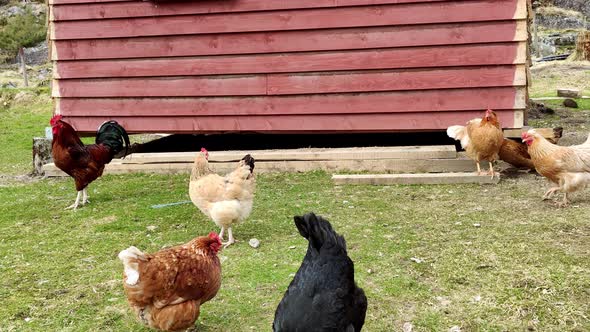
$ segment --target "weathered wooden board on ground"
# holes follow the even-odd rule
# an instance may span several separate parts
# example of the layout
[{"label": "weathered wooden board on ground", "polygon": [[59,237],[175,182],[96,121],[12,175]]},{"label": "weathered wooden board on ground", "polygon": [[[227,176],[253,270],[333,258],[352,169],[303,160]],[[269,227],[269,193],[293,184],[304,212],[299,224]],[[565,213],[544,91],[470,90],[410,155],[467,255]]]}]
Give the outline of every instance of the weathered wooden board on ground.
[{"label": "weathered wooden board on ground", "polygon": [[573,98],[577,98],[581,97],[581,93],[580,90],[576,89],[572,89],[560,88],[558,89],[557,90],[557,95],[558,97]]},{"label": "weathered wooden board on ground", "polygon": [[[348,148],[314,148],[279,150],[231,151],[209,151],[209,158],[210,163],[238,161],[247,154],[251,154],[257,162],[264,161],[286,161],[325,160],[368,160],[391,159],[447,159],[456,158],[457,154],[454,146],[450,145],[443,146],[415,146]],[[197,152],[170,152],[166,153],[136,153],[128,156],[122,160],[123,164],[173,163],[192,163]]]},{"label": "weathered wooden board on ground", "polygon": [[498,183],[499,177],[492,178],[488,175],[477,175],[477,173],[434,173],[432,174],[364,174],[344,175],[334,174],[332,177],[333,182],[337,185],[349,184],[358,185],[367,185],[365,184],[380,185],[407,184],[450,184],[473,183],[487,184],[488,183]]},{"label": "weathered wooden board on ground", "polygon": [[[530,98],[531,100],[536,101],[556,100],[561,100],[568,99],[568,97],[539,97],[535,98]],[[582,96],[577,99],[590,99],[590,96]]]},{"label": "weathered wooden board on ground", "polygon": [[[259,173],[278,172],[304,172],[318,170],[322,170],[330,172],[353,171],[384,172],[417,172],[421,173],[438,172],[466,172],[475,169],[473,161],[466,159],[383,159],[379,160],[336,160],[260,161],[256,162],[255,171]],[[188,174],[192,167],[193,163],[166,163],[144,164],[125,164],[118,160],[114,160],[106,166],[104,174],[147,173],[169,174],[184,173]],[[237,162],[210,163],[210,168],[215,172],[222,174],[234,170]],[[46,176],[67,176],[52,163],[42,166]]]}]

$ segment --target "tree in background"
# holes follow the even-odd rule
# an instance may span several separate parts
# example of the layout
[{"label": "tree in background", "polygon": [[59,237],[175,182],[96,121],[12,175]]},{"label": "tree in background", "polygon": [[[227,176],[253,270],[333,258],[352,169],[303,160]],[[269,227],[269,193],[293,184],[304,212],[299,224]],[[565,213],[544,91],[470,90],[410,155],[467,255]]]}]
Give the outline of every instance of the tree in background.
[{"label": "tree in background", "polygon": [[28,7],[24,14],[8,18],[4,23],[0,29],[0,50],[2,50],[5,59],[13,58],[18,55],[19,61],[23,75],[25,86],[29,86],[26,72],[26,65],[24,55],[24,47],[31,47],[46,39],[46,34],[45,15],[35,16]]},{"label": "tree in background", "polygon": [[590,31],[583,31],[579,33],[577,38],[576,49],[573,55],[573,60],[585,60],[590,61]]}]

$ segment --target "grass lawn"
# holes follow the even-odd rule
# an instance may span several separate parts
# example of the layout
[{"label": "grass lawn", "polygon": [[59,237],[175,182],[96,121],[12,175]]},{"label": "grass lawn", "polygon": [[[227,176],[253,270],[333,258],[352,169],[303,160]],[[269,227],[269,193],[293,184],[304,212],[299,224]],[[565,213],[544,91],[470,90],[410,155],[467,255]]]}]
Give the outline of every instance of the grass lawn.
[{"label": "grass lawn", "polygon": [[590,62],[564,62],[558,61],[549,63],[537,64],[531,68],[532,83],[529,88],[530,97],[553,97],[557,96],[557,89],[562,88],[572,88],[580,90],[583,95],[590,96]]},{"label": "grass lawn", "polygon": [[[572,112],[584,110],[590,110],[590,99],[574,99],[578,105],[578,109],[570,108]],[[566,108],[563,104],[564,100],[556,99],[554,100],[545,100],[539,101],[546,105],[546,106],[550,107],[554,109],[562,108]]]},{"label": "grass lawn", "polygon": [[[508,179],[495,186],[354,186],[334,187],[325,173],[261,175],[253,215],[235,230],[238,244],[221,252],[223,262],[223,284],[218,296],[203,307],[198,331],[264,331],[270,328],[275,308],[304,255],[307,242],[297,234],[291,216],[312,210],[329,218],[348,243],[350,255],[355,262],[357,283],[366,290],[369,301],[367,331],[398,331],[404,322],[413,322],[416,331],[445,331],[456,324],[466,331],[514,331],[534,327],[541,331],[589,330],[590,308],[590,228],[587,217],[590,213],[590,200],[586,193],[575,195],[579,206],[560,210],[540,201],[544,181],[531,176],[527,179]],[[142,330],[128,309],[121,283],[122,267],[115,255],[131,244],[151,252],[218,229],[190,204],[153,210],[150,205],[187,199],[187,176],[130,175],[126,176],[106,176],[90,186],[91,205],[74,212],[62,210],[74,199],[72,180],[66,179],[16,183],[0,189],[0,275],[0,321],[4,322],[2,329],[18,331]],[[252,237],[261,239],[261,248],[252,250],[245,242]],[[158,227],[153,232],[146,229],[151,225]]]},{"label": "grass lawn", "polygon": [[[327,217],[348,242],[349,254],[355,263],[357,281],[367,294],[369,304],[365,331],[400,331],[404,323],[411,322],[415,331],[446,331],[453,326],[460,326],[463,331],[590,331],[590,196],[587,191],[573,195],[574,206],[560,210],[539,199],[547,185],[543,178],[526,174],[504,178],[498,185],[410,186],[332,186],[328,173],[312,172],[299,174],[259,174],[254,210],[250,218],[234,230],[238,243],[221,252],[223,277],[222,286],[216,298],[202,306],[197,331],[269,331],[276,307],[306,252],[307,242],[300,237],[292,221],[293,215],[313,211]],[[122,265],[117,258],[118,251],[132,245],[151,252],[218,229],[191,204],[154,209],[150,205],[187,200],[188,175],[144,175],[104,176],[89,186],[91,204],[75,212],[63,210],[76,198],[72,179],[34,179],[3,176],[0,180],[0,331],[147,331],[133,317],[124,297],[122,282]],[[17,144],[0,144],[0,153],[3,157],[0,174],[22,174],[28,171],[25,155],[30,157],[30,145],[19,143],[31,136],[20,129],[35,132],[46,125],[49,114],[30,111],[3,128],[20,135]],[[259,249],[253,249],[246,243],[252,236],[262,241]]]},{"label": "grass lawn", "polygon": [[32,170],[32,147],[33,137],[45,137],[45,127],[49,127],[49,120],[51,116],[52,108],[47,89],[1,89],[0,94],[0,141],[2,143],[0,150],[0,175],[13,175],[18,174]]}]

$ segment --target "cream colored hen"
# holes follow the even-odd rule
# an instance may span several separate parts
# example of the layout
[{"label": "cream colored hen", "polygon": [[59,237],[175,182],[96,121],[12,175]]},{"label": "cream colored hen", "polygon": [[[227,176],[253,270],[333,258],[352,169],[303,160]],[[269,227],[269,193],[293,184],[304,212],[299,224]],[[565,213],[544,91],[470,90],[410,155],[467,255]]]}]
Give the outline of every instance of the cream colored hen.
[{"label": "cream colored hen", "polygon": [[254,195],[256,184],[254,173],[254,159],[249,154],[240,160],[237,169],[225,176],[221,176],[210,171],[208,167],[208,154],[207,150],[203,149],[196,156],[190,179],[189,189],[189,193],[191,200],[197,208],[212,220],[221,228],[219,236],[222,240],[226,229],[228,233],[228,241],[223,244],[227,247],[235,242],[232,231],[232,226],[237,223],[244,221],[250,214],[252,210]]},{"label": "cream colored hen", "polygon": [[527,132],[522,134],[522,141],[527,144],[528,150],[537,172],[544,176],[557,185],[551,188],[544,194],[543,199],[549,199],[555,192],[560,191],[564,193],[564,197],[562,201],[557,204],[561,207],[565,206],[570,202],[568,198],[568,193],[583,189],[590,183],[590,135],[585,143],[579,145],[569,146],[559,146],[551,143],[536,131],[532,129]]}]

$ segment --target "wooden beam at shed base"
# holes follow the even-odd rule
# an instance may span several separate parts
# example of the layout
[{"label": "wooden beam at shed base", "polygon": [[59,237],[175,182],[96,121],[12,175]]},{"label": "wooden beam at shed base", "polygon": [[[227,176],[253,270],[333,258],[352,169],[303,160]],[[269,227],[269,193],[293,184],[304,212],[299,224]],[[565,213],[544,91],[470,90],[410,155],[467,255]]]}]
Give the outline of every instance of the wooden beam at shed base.
[{"label": "wooden beam at shed base", "polygon": [[475,173],[421,173],[419,174],[366,174],[344,175],[334,174],[332,177],[334,184],[339,185],[349,184],[354,185],[388,185],[401,184],[405,185],[412,184],[464,184],[468,183],[489,184],[495,184],[499,182],[499,177],[492,178],[488,175],[478,175]]},{"label": "wooden beam at shed base", "polygon": [[524,127],[519,129],[504,129],[504,137],[511,138],[520,139],[522,133],[527,131],[530,129],[535,129],[539,133],[545,138],[556,145],[559,140],[563,134],[563,127],[549,128],[540,128]]},{"label": "wooden beam at shed base", "polygon": [[[328,172],[360,171],[375,172],[460,172],[472,171],[475,167],[473,161],[466,159],[376,159],[372,160],[288,160],[266,161],[256,161],[255,173],[292,172],[305,172],[321,170]],[[189,174],[192,168],[193,163],[165,163],[131,164],[124,163],[119,160],[114,160],[106,166],[103,174],[151,173],[160,174]],[[231,162],[212,162],[208,164],[214,173],[227,174],[236,168],[237,162]],[[49,177],[67,176],[67,174],[58,169],[52,162],[43,166],[44,174]]]},{"label": "wooden beam at shed base", "polygon": [[[475,168],[472,161],[464,158],[457,158],[457,153],[454,146],[411,146],[389,147],[329,148],[312,148],[269,150],[233,151],[209,151],[209,168],[220,175],[233,171],[237,166],[238,161],[247,153],[251,154],[256,160],[255,173],[282,172],[305,172],[319,170],[330,172],[345,171],[388,172],[394,173],[413,172],[461,172],[470,171]],[[172,152],[168,153],[138,153],[129,155],[123,159],[115,159],[105,167],[104,174],[147,173],[168,174],[186,174],[190,173],[197,152]],[[45,176],[68,176],[52,163],[42,166]]]},{"label": "wooden beam at shed base", "polygon": [[[442,145],[440,146],[414,146],[380,147],[342,148],[307,148],[293,149],[259,150],[209,151],[209,162],[227,162],[238,161],[247,154],[251,154],[257,162],[262,161],[325,161],[332,160],[336,161],[355,160],[414,159],[453,159],[458,156],[454,145]],[[133,153],[121,161],[125,164],[174,163],[192,163],[198,151],[190,152],[144,153]]]}]

